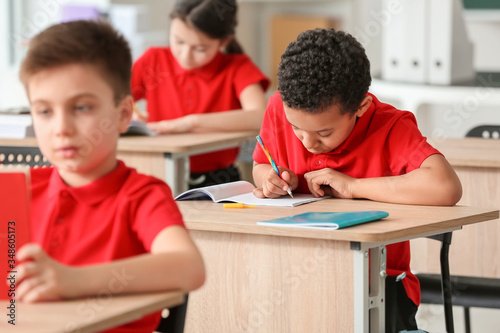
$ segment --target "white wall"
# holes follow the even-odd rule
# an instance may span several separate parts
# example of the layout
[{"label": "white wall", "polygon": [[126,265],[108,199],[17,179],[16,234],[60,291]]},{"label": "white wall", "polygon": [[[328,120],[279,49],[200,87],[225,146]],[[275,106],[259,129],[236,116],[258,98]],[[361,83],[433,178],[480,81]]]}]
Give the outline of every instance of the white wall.
[{"label": "white wall", "polygon": [[237,36],[245,50],[266,74],[270,75],[270,45],[269,30],[271,17],[276,14],[295,14],[327,17],[341,19],[344,30],[352,34],[365,48],[371,63],[372,73],[380,73],[381,30],[383,24],[380,1],[366,0],[350,0],[310,1],[306,0],[284,1],[249,1],[242,0],[239,4],[239,23],[237,31]]},{"label": "white wall", "polygon": [[[28,38],[32,36],[51,25],[60,22],[61,18],[62,8],[65,5],[87,5],[94,6],[102,13],[107,13],[111,5],[116,4],[131,4],[146,5],[150,7],[150,18],[147,22],[151,33],[165,33],[165,38],[155,38],[165,43],[167,39],[168,17],[169,9],[172,1],[168,0],[150,0],[146,1],[134,0],[24,0],[25,5],[21,19],[21,35]],[[138,43],[142,43],[149,36],[138,36]]]},{"label": "white wall", "polygon": [[[274,13],[294,13],[337,17],[341,16],[345,24],[345,30],[351,33],[365,46],[372,65],[372,72],[377,74],[380,70],[380,54],[382,17],[380,0],[315,0],[295,0],[289,1],[277,0],[271,1],[239,0],[239,18],[238,37],[249,54],[267,73],[268,61],[267,47],[269,43],[268,33],[269,19]],[[22,30],[25,37],[31,35],[59,20],[61,6],[65,4],[94,4],[104,11],[111,3],[134,4],[145,4],[153,6],[151,24],[154,29],[168,31],[169,22],[168,15],[174,0],[150,0],[146,1],[134,0],[26,0],[14,2],[21,2],[26,5],[21,20]],[[475,67],[482,71],[500,71],[500,43],[491,42],[497,40],[500,35],[500,14],[489,11],[486,15],[466,15],[469,35],[476,45]]]},{"label": "white wall", "polygon": [[[2,16],[8,14],[6,7],[8,0],[0,0],[0,47],[0,83],[0,109],[28,105],[22,86],[17,77],[19,63],[26,52],[28,39],[49,26],[61,21],[62,5],[94,5],[102,12],[107,12],[110,4],[142,4],[146,3],[152,6],[150,24],[153,39],[163,44],[167,43],[168,23],[168,14],[173,0],[150,0],[146,1],[134,0],[20,0],[13,0],[14,8],[19,15],[13,18],[14,34],[10,35],[5,31],[8,21]],[[14,59],[9,62],[9,49],[3,46],[8,42],[10,36],[14,47]],[[136,44],[143,48],[150,44],[146,36],[141,36]],[[133,53],[137,56],[143,49]]]},{"label": "white wall", "polygon": [[[318,15],[342,19],[346,31],[354,35],[364,46],[371,62],[372,74],[379,74],[381,61],[381,30],[383,23],[383,14],[381,10],[381,0],[294,0],[290,1],[278,0],[239,0],[239,24],[237,30],[237,37],[247,53],[261,68],[267,75],[271,75],[270,64],[270,40],[268,32],[271,16],[277,13],[283,14]],[[15,0],[16,6],[24,5],[22,14],[16,22],[18,29],[15,35],[16,47],[16,52],[18,59],[24,54],[26,44],[23,38],[32,36],[49,25],[58,22],[60,18],[61,6],[65,4],[93,4],[105,12],[110,4],[147,4],[152,6],[151,25],[155,31],[165,32],[165,44],[167,39],[169,23],[168,15],[175,0],[150,0],[146,1],[134,0],[27,0],[19,1]],[[476,46],[475,68],[480,71],[500,71],[500,43],[492,42],[497,40],[500,35],[500,13],[485,17],[466,16],[466,20],[469,34]],[[0,53],[0,68],[5,60],[4,53]],[[0,33],[0,41],[5,38],[5,34]],[[5,24],[2,19],[0,24]],[[0,8],[1,13],[5,12]]]},{"label": "white wall", "polygon": [[475,53],[474,66],[478,71],[489,72],[500,72],[500,10],[491,10],[487,11],[477,10],[470,10],[465,12],[465,17],[467,24],[469,36],[475,45]]}]

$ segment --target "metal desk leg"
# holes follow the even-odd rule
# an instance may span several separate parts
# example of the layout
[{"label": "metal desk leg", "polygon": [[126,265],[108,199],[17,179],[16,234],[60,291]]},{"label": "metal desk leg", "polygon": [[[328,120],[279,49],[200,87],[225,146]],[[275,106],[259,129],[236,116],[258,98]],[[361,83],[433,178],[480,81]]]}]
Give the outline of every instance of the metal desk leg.
[{"label": "metal desk leg", "polygon": [[174,197],[188,190],[189,169],[190,171],[189,162],[189,156],[186,156],[169,153],[164,153],[165,162],[166,174],[165,178],[166,182],[170,187],[172,191]]},{"label": "metal desk leg", "polygon": [[354,252],[354,333],[364,333],[368,332],[385,333],[385,288],[386,266],[386,250],[385,246],[381,245],[369,248],[360,243],[352,242],[351,247]]}]

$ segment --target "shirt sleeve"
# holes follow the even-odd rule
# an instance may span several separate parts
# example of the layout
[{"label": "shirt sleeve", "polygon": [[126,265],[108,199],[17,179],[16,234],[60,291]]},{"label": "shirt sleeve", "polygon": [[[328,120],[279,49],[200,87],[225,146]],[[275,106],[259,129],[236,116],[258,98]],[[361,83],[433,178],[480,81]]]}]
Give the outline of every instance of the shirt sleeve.
[{"label": "shirt sleeve", "polygon": [[245,55],[241,55],[238,61],[234,63],[236,68],[234,78],[234,86],[236,94],[239,97],[242,91],[247,87],[258,82],[262,87],[265,93],[269,87],[270,81],[252,61],[249,57]]},{"label": "shirt sleeve", "polygon": [[170,188],[164,182],[155,179],[141,189],[133,199],[133,210],[135,210],[134,217],[132,221],[132,229],[138,236],[148,251],[151,251],[151,245],[156,236],[165,228],[175,225],[185,227],[182,216],[178,207],[173,198]]},{"label": "shirt sleeve", "polygon": [[[264,116],[260,132],[260,136],[270,154],[275,159],[278,155],[277,150],[280,142],[276,136],[277,129],[284,125],[277,118],[277,114],[281,111],[282,105],[281,99],[277,91],[269,100]],[[269,164],[267,157],[257,142],[253,155],[253,159],[256,163],[263,164]]]},{"label": "shirt sleeve", "polygon": [[385,154],[393,174],[405,174],[419,168],[424,160],[428,157],[434,154],[442,154],[429,144],[418,128],[415,116],[410,112],[404,112],[402,116],[397,119],[388,134],[385,145],[386,149]]},{"label": "shirt sleeve", "polygon": [[151,61],[151,58],[153,54],[153,49],[148,49],[145,53],[140,56],[134,63],[132,67],[131,82],[131,92],[135,102],[145,98],[145,89],[146,91],[145,82],[147,74],[147,69]]}]

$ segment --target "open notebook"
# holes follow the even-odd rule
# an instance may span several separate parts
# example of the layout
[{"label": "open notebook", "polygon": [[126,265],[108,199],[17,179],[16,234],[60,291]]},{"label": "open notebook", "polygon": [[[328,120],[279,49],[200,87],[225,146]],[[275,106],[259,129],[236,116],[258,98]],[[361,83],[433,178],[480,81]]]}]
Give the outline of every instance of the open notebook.
[{"label": "open notebook", "polygon": [[15,288],[8,286],[6,282],[13,282],[15,279],[8,279],[16,270],[16,266],[18,262],[15,255],[20,248],[30,240],[29,212],[30,196],[30,190],[29,173],[28,169],[18,169],[14,170],[0,169],[0,278],[0,300],[7,300],[15,297]]},{"label": "open notebook", "polygon": [[289,197],[288,195],[273,199],[268,198],[264,199],[255,197],[252,192],[255,188],[252,184],[246,181],[237,181],[228,183],[210,186],[189,190],[177,196],[174,200],[199,200],[210,199],[217,203],[222,202],[231,202],[242,203],[248,205],[279,206],[286,207],[292,207],[324,199],[328,197],[315,198],[310,194],[293,194],[294,198]]},{"label": "open notebook", "polygon": [[128,127],[127,131],[124,133],[120,135],[123,136],[157,136],[158,134],[159,133],[153,131],[148,127],[146,123],[138,120],[132,120]]}]

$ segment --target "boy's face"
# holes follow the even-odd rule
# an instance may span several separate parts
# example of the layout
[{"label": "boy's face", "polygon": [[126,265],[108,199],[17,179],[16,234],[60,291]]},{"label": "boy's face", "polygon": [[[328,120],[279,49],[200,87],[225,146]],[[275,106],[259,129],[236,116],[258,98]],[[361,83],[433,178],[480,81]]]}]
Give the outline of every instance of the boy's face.
[{"label": "boy's face", "polygon": [[[116,105],[112,88],[99,73],[97,66],[80,64],[70,64],[62,66],[43,70],[32,75],[27,84],[28,94],[31,105],[34,127],[40,149],[52,164],[57,167],[62,178],[71,186],[76,186],[93,181],[112,170],[116,165],[116,147],[120,132],[124,132],[127,128],[131,117],[131,102],[130,97],[126,97]],[[80,180],[80,184],[75,184],[74,179]]]},{"label": "boy's face", "polygon": [[285,114],[288,121],[292,127],[296,136],[302,143],[305,148],[310,152],[314,154],[318,154],[330,152],[336,148],[346,140],[352,131],[355,125],[357,117],[359,117],[364,113],[364,109],[360,109],[354,115],[350,113],[341,114],[338,105],[333,105],[322,112],[314,114],[297,109],[293,109],[284,105]]},{"label": "boy's face", "polygon": [[199,68],[209,63],[216,55],[221,48],[227,44],[227,42],[223,40],[211,38],[207,35],[187,24],[179,18],[176,18],[172,20],[170,32],[170,47],[173,55],[181,67],[187,70]]}]

